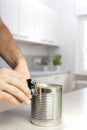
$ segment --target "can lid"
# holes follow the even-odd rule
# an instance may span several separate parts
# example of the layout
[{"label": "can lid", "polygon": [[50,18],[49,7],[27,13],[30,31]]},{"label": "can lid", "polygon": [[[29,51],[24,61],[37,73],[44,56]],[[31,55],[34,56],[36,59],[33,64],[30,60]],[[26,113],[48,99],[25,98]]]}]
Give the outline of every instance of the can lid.
[{"label": "can lid", "polygon": [[38,94],[43,93],[57,93],[62,92],[62,85],[54,84],[36,84],[36,89]]}]

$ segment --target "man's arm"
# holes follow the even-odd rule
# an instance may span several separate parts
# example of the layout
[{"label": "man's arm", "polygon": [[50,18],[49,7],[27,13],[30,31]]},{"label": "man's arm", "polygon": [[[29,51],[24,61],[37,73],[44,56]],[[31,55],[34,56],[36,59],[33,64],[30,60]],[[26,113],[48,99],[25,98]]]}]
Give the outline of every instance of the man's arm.
[{"label": "man's arm", "polygon": [[0,53],[1,57],[8,63],[9,66],[10,64],[11,68],[15,70],[25,74],[27,77],[28,78],[30,78],[29,72],[27,66],[26,62],[21,53],[14,40],[12,35],[9,30],[2,21],[0,18]]},{"label": "man's arm", "polygon": [[29,89],[27,84],[26,79],[30,78],[29,72],[26,61],[25,60],[22,55],[15,42],[12,35],[9,30],[4,24],[0,18],[0,56],[10,65],[13,70],[4,68],[0,68],[0,99],[1,101],[5,101],[16,105],[20,105],[18,104],[25,102],[23,103],[29,104],[30,102],[31,97],[31,93]]}]

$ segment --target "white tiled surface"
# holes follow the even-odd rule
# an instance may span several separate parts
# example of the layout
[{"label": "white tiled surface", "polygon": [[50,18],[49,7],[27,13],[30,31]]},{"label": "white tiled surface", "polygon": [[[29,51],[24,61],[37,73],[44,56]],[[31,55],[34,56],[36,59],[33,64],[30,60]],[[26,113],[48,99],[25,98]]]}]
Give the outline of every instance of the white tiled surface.
[{"label": "white tiled surface", "polygon": [[0,115],[0,130],[45,130],[43,129],[48,130],[87,130],[87,88],[83,89],[82,89],[66,94],[63,95],[63,104],[62,109],[63,107],[62,114],[62,124],[58,126],[54,127],[41,127],[31,124],[30,119],[30,105],[23,105],[18,108],[7,111],[1,112]]}]

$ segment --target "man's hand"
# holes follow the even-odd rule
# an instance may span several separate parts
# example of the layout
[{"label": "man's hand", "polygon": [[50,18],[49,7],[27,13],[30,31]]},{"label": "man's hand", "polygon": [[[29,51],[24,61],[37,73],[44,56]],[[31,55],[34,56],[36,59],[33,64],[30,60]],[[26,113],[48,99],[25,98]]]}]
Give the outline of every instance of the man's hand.
[{"label": "man's hand", "polygon": [[23,102],[27,104],[28,104],[30,103],[31,95],[29,88],[27,87],[26,76],[23,76],[25,75],[19,72],[16,72],[16,71],[4,68],[1,68],[0,71],[0,100],[12,103],[13,104],[18,105]]},{"label": "man's hand", "polygon": [[30,91],[27,86],[27,81],[25,80],[30,78],[30,76],[29,71],[27,65],[27,64],[21,53],[21,52],[17,46],[12,34],[11,33],[10,31],[6,26],[1,19],[0,17],[0,55],[8,64],[13,70],[7,69],[0,69],[0,100],[6,101],[14,104],[17,105],[23,102],[25,103],[29,103],[30,101],[31,96]]},{"label": "man's hand", "polygon": [[24,58],[22,58],[24,57],[20,58],[17,64],[17,65],[14,69],[14,70],[23,74],[26,78],[27,79],[31,78],[30,77],[30,75],[28,67],[26,62]]}]

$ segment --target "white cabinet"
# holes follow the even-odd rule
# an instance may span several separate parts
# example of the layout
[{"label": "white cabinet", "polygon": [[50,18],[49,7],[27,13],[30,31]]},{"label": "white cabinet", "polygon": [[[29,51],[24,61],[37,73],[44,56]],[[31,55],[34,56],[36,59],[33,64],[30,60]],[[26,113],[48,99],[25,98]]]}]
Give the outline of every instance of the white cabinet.
[{"label": "white cabinet", "polygon": [[69,86],[70,88],[69,83],[69,74],[67,73],[65,74],[61,74],[55,75],[49,76],[51,75],[46,76],[42,76],[32,77],[37,83],[43,83],[56,84],[62,85],[62,89],[63,93],[68,92],[70,90]]},{"label": "white cabinet", "polygon": [[58,27],[59,21],[58,23],[58,18],[57,14],[54,10],[47,6],[41,3],[37,0],[28,1],[26,0],[21,0],[20,5],[20,35],[22,39],[24,38],[25,40],[38,43],[53,45],[58,45],[58,38],[59,34],[58,31],[59,31]]},{"label": "white cabinet", "polygon": [[58,16],[56,12],[51,8],[41,3],[40,1],[36,0],[13,0],[15,1],[9,0],[1,0],[1,16],[4,22],[8,27],[14,35],[15,37],[15,39],[22,40],[30,42],[38,43],[43,44],[54,45],[58,46],[59,44],[58,38],[59,36],[59,29],[58,24],[59,26]]},{"label": "white cabinet", "polygon": [[18,35],[19,31],[19,21],[18,23],[19,19],[19,0],[1,0],[1,17],[4,22],[10,30],[14,35]]},{"label": "white cabinet", "polygon": [[59,21],[57,12],[52,9],[48,7],[46,8],[48,8],[47,11],[47,16],[46,20],[47,26],[46,24],[47,32],[47,40],[49,44],[58,45],[59,43],[58,39],[59,41]]},{"label": "white cabinet", "polygon": [[38,2],[35,7],[35,11],[36,9],[35,14],[35,40],[38,42],[50,45],[57,45],[57,47],[59,43],[58,39],[59,35],[59,30],[58,26],[59,24],[57,12],[55,11],[51,8],[39,2]]},{"label": "white cabinet", "polygon": [[28,40],[33,42],[52,45],[58,45],[58,37],[59,35],[58,30],[59,32],[58,26],[59,22],[58,24],[58,17],[56,12],[52,9],[45,5],[41,3],[37,0],[28,1],[26,0],[21,0],[20,5],[20,35],[23,40],[24,37],[24,39],[28,41]]},{"label": "white cabinet", "polygon": [[20,37],[25,40],[32,41],[34,41],[34,32],[35,28],[34,27],[34,21],[35,23],[34,14],[35,13],[34,9],[35,11],[34,7],[35,3],[33,2],[36,0],[30,0],[32,1],[28,0],[21,0],[20,3],[20,25],[19,23],[20,29]]},{"label": "white cabinet", "polygon": [[46,23],[47,25],[46,20],[46,16],[47,10],[46,6],[37,1],[35,4],[35,41],[37,42],[46,44],[47,42],[47,36],[46,38],[47,34],[47,28]]}]

